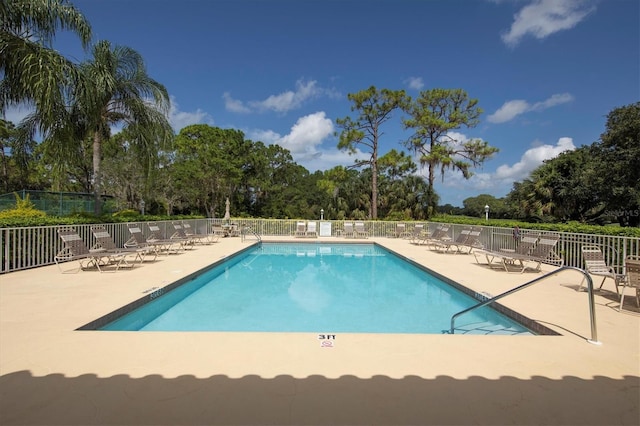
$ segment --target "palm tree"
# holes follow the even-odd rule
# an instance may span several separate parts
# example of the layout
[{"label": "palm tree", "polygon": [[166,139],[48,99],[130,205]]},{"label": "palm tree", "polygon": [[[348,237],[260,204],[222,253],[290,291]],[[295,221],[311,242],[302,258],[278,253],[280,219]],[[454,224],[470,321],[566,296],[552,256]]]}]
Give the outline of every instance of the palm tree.
[{"label": "palm tree", "polygon": [[100,41],[92,47],[92,59],[79,65],[80,77],[76,85],[71,88],[69,93],[70,105],[65,111],[61,111],[58,122],[47,121],[41,114],[33,114],[25,119],[23,123],[32,133],[36,128],[45,129],[49,137],[45,141],[53,151],[57,152],[60,159],[72,154],[81,141],[90,138],[92,142],[93,188],[95,199],[95,214],[101,214],[101,173],[102,143],[110,138],[112,126],[120,126],[129,136],[129,142],[138,146],[138,151],[144,153],[149,161],[153,160],[158,152],[157,145],[169,140],[174,135],[166,116],[170,103],[168,93],[165,87],[148,76],[142,57],[137,51],[125,46],[112,47],[109,41]]},{"label": "palm tree", "polygon": [[88,46],[91,38],[91,29],[89,23],[80,12],[64,0],[0,0],[0,74],[3,78],[0,82],[0,114],[4,114],[8,106],[19,104],[24,102],[33,106],[46,122],[55,122],[57,114],[64,105],[66,83],[75,80],[78,76],[75,65],[51,48],[57,30],[66,30],[74,32],[80,39],[84,47]]},{"label": "palm tree", "polygon": [[156,156],[158,143],[167,142],[173,135],[167,116],[170,104],[168,92],[163,85],[149,77],[142,57],[137,51],[125,46],[116,46],[112,48],[108,41],[100,41],[93,48],[93,60],[81,64],[82,83],[74,95],[75,103],[71,116],[83,117],[80,121],[82,132],[93,139],[93,156],[94,190],[96,201],[96,214],[100,214],[101,176],[101,145],[110,135],[111,126],[122,125],[133,137],[131,142],[138,145],[149,156]]}]

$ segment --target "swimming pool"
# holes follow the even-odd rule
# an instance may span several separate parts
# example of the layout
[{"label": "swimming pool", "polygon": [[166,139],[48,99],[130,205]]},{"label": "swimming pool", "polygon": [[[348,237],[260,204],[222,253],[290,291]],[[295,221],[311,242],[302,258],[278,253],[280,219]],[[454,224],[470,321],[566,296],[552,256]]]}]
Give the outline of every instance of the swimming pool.
[{"label": "swimming pool", "polygon": [[[326,333],[408,333],[439,334],[449,329],[451,315],[479,302],[473,298],[377,244],[335,244],[315,243],[263,243],[240,253],[166,292],[158,290],[137,307],[129,312],[97,328],[101,330],[154,331],[303,332]],[[456,323],[456,334],[534,334],[528,329],[487,306],[461,317]]]}]

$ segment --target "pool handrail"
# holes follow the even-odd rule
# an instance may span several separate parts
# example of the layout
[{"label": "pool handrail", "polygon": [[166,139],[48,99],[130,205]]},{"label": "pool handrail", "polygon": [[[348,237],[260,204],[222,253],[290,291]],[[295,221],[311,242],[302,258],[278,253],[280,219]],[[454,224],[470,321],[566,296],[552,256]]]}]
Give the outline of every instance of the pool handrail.
[{"label": "pool handrail", "polygon": [[572,266],[563,266],[555,270],[545,274],[537,278],[498,295],[490,298],[457,313],[451,317],[451,328],[445,333],[454,334],[455,323],[455,319],[461,315],[476,309],[490,304],[506,296],[528,287],[542,280],[568,269],[576,270],[584,275],[587,281],[591,329],[591,339],[587,339],[587,342],[598,345],[603,344],[597,340],[597,330],[595,314],[595,310],[593,290],[593,281],[590,275],[585,271],[583,269]]},{"label": "pool handrail", "polygon": [[241,228],[241,241],[245,241],[247,235],[250,234],[254,236],[257,240],[258,242],[262,241],[260,234],[259,234],[250,226],[246,225]]}]

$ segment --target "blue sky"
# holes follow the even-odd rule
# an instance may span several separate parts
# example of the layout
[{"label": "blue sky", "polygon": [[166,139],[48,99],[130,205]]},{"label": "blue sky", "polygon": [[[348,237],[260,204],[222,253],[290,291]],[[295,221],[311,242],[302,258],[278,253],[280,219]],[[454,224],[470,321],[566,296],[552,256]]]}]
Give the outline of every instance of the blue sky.
[{"label": "blue sky", "polygon": [[[91,21],[96,41],[103,39],[138,50],[145,59],[150,76],[166,86],[172,98],[171,123],[177,131],[194,122],[242,130],[248,139],[278,144],[290,150],[296,162],[312,171],[352,164],[355,158],[337,150],[335,118],[356,117],[346,96],[372,86],[396,90],[403,89],[414,98],[420,91],[435,88],[462,88],[484,109],[479,126],[460,129],[453,135],[459,139],[480,138],[501,150],[467,181],[459,173],[449,172],[435,185],[442,202],[460,206],[465,198],[487,193],[501,198],[533,169],[564,150],[594,143],[605,129],[606,115],[614,108],[640,101],[640,3],[636,0],[430,0],[322,0],[230,0],[220,1],[198,0],[76,0],[72,3]],[[402,129],[400,111],[383,129],[380,154],[399,148],[409,134]],[[75,38],[61,33],[53,47],[79,61],[86,58]]]}]

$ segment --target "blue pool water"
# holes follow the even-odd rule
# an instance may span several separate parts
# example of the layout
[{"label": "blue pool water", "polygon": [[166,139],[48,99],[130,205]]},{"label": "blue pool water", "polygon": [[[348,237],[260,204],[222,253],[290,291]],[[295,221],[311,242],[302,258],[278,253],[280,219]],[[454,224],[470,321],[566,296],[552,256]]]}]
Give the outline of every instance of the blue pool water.
[{"label": "blue pool water", "polygon": [[[424,333],[439,334],[449,329],[451,315],[479,302],[383,248],[374,244],[276,243],[264,243],[232,258],[101,328],[101,330],[178,331],[326,332],[381,333]],[[488,307],[484,307],[456,319],[456,334],[532,334],[529,330]]]}]

